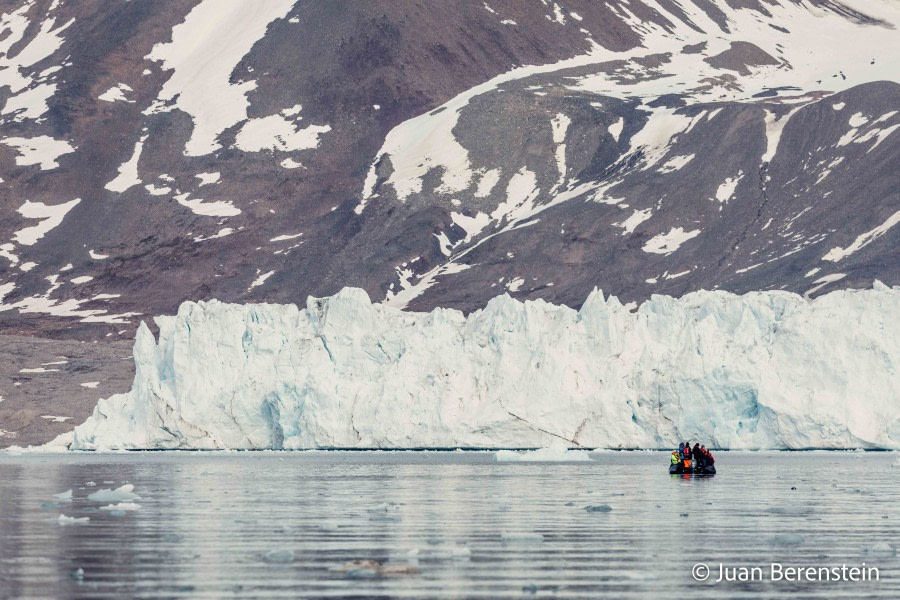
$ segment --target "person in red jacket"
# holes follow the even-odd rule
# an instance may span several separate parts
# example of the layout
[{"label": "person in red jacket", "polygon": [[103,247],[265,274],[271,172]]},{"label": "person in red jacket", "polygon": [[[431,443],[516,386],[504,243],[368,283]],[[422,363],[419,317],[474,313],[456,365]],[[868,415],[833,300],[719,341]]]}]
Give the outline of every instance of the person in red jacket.
[{"label": "person in red jacket", "polygon": [[682,453],[683,467],[686,472],[690,472],[691,466],[691,458],[692,460],[691,447],[689,442],[685,442],[684,448],[682,449]]},{"label": "person in red jacket", "polygon": [[705,447],[706,446],[701,446],[701,451],[704,455],[705,460],[707,464],[711,466],[715,464],[715,460],[712,455]]}]

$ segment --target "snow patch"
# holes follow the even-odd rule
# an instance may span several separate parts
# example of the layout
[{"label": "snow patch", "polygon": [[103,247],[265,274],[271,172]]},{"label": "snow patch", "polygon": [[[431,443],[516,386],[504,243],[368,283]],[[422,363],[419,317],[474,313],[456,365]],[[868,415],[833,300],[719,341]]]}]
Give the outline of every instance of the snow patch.
[{"label": "snow patch", "polygon": [[715,195],[716,200],[723,204],[728,202],[734,195],[737,185],[743,176],[743,172],[739,170],[738,174],[733,177],[727,178],[718,188]]},{"label": "snow patch", "polygon": [[285,234],[274,237],[269,240],[271,242],[276,242],[294,239],[301,237],[303,234],[302,232],[295,234]]},{"label": "snow patch", "polygon": [[128,100],[125,94],[125,92],[133,91],[131,87],[123,83],[119,83],[109,89],[98,97],[99,100],[112,103],[118,101],[133,103],[133,100]]},{"label": "snow patch", "polygon": [[236,207],[229,201],[224,200],[207,202],[201,199],[189,199],[189,192],[174,196],[174,197],[179,204],[189,209],[195,214],[200,216],[229,217],[235,216],[241,214],[241,210]]},{"label": "snow patch", "polygon": [[691,161],[695,156],[695,154],[690,154],[688,155],[680,155],[672,158],[662,165],[658,172],[663,173],[670,173],[679,170]]},{"label": "snow patch", "polygon": [[483,198],[488,196],[500,180],[501,173],[500,169],[492,169],[483,173],[480,179],[474,195],[478,198]]},{"label": "snow patch", "polygon": [[248,93],[256,88],[256,82],[240,80],[234,84],[229,82],[239,62],[265,34],[271,21],[286,17],[296,0],[268,0],[264,2],[247,2],[243,0],[203,0],[192,9],[183,22],[173,28],[170,42],[156,44],[146,59],[160,62],[163,70],[174,72],[160,90],[157,100],[144,114],[151,114],[179,109],[189,114],[195,126],[183,152],[188,156],[200,156],[208,154],[221,147],[217,138],[222,132],[247,118]]},{"label": "snow patch", "polygon": [[[275,273],[274,269],[273,271],[269,271],[258,276],[250,285],[246,291],[249,291],[256,287],[260,286],[269,278]],[[256,271],[259,273],[259,270]]]},{"label": "snow patch", "polygon": [[885,222],[873,229],[858,236],[854,242],[846,248],[834,247],[821,259],[837,263],[844,258],[853,254],[878,239],[900,222],[900,209],[888,218]]},{"label": "snow patch", "polygon": [[199,186],[214,184],[219,181],[221,176],[220,172],[216,171],[217,172],[209,172],[199,173],[194,176],[200,180]]},{"label": "snow patch", "polygon": [[38,164],[41,170],[49,170],[59,167],[57,160],[62,155],[74,152],[75,148],[64,140],[58,140],[48,136],[37,136],[32,138],[16,137],[8,137],[0,140],[2,144],[15,148],[19,154],[16,158],[16,164],[22,166]]},{"label": "snow patch", "polygon": [[105,189],[113,192],[122,193],[132,187],[141,183],[138,173],[138,164],[145,140],[148,138],[145,134],[135,145],[133,153],[130,159],[121,165],[118,170],[118,176],[105,185]]},{"label": "snow patch", "polygon": [[294,122],[278,114],[262,118],[250,119],[236,135],[235,146],[245,151],[254,152],[263,150],[280,151],[292,151],[316,148],[319,144],[319,136],[332,130],[328,124],[323,126],[315,125],[297,129]]},{"label": "snow patch", "polygon": [[631,215],[621,223],[616,225],[623,228],[622,235],[629,235],[635,231],[636,227],[650,218],[652,214],[652,209],[647,209],[639,210],[635,209]]},{"label": "snow patch", "polygon": [[674,252],[685,242],[699,235],[701,230],[696,230],[686,231],[680,227],[672,227],[669,232],[663,234],[659,234],[648,240],[642,248],[644,252],[659,254],[668,255]]},{"label": "snow patch", "polygon": [[81,200],[77,199],[57,205],[48,205],[41,202],[27,201],[16,211],[27,219],[40,219],[39,224],[14,232],[13,240],[19,244],[28,246],[33,245],[47,233],[59,225],[65,217]]}]

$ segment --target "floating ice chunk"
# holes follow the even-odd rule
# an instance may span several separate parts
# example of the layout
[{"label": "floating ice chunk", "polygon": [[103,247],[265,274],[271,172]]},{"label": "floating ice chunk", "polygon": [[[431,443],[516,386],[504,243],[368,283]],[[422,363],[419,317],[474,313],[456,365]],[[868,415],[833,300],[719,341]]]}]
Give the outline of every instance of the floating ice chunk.
[{"label": "floating ice chunk", "polygon": [[274,563],[281,564],[292,563],[295,558],[294,550],[286,549],[269,550],[264,556],[264,560],[269,563]]},{"label": "floating ice chunk", "polygon": [[77,524],[85,524],[89,522],[89,517],[72,517],[60,514],[57,520],[58,524],[62,526]]},{"label": "floating ice chunk", "polygon": [[87,487],[95,487],[96,485],[97,484],[93,481],[89,481],[85,483],[86,488]]},{"label": "floating ice chunk", "polygon": [[861,549],[861,554],[865,556],[870,556],[880,558],[891,558],[897,556],[897,549],[886,542],[880,542]]},{"label": "floating ice chunk", "polygon": [[501,541],[506,544],[513,543],[541,543],[545,540],[543,534],[532,532],[505,531],[501,533]]},{"label": "floating ice chunk", "polygon": [[467,545],[445,544],[442,540],[429,540],[429,547],[423,550],[415,548],[408,551],[395,554],[391,556],[391,562],[403,562],[416,564],[420,561],[469,560],[471,556],[471,550]]},{"label": "floating ice chunk", "polygon": [[495,460],[498,462],[579,462],[591,460],[587,451],[579,450],[571,450],[564,448],[542,448],[531,451],[519,451],[501,450],[495,453]]},{"label": "floating ice chunk", "polygon": [[471,550],[468,546],[460,545],[446,545],[427,550],[419,556],[423,560],[469,560],[471,557]]},{"label": "floating ice chunk", "polygon": [[53,496],[56,500],[66,502],[71,502],[73,497],[73,493],[72,489],[68,490],[54,495]]},{"label": "floating ice chunk", "polygon": [[399,562],[404,563],[417,564],[420,556],[420,551],[418,548],[414,548],[405,552],[394,553],[390,555],[389,560],[395,563]]},{"label": "floating ice chunk", "polygon": [[114,490],[106,488],[93,493],[88,496],[87,500],[95,502],[121,502],[139,500],[141,497],[133,492],[134,488],[134,484],[125,484]]},{"label": "floating ice chunk", "polygon": [[608,504],[602,504],[598,505],[590,505],[585,507],[585,511],[592,513],[607,513],[613,510]]},{"label": "floating ice chunk", "polygon": [[803,544],[805,540],[801,535],[793,533],[783,533],[776,535],[769,540],[772,545],[781,546],[794,546]]},{"label": "floating ice chunk", "polygon": [[807,515],[812,513],[813,509],[810,507],[799,505],[787,505],[785,506],[781,506],[773,507],[768,511],[774,514],[793,517]]},{"label": "floating ice chunk", "polygon": [[367,509],[371,513],[386,513],[394,511],[399,510],[400,505],[392,502],[393,503],[382,503],[374,507]]},{"label": "floating ice chunk", "polygon": [[113,511],[135,511],[140,509],[140,505],[136,503],[132,502],[118,502],[120,503],[103,506],[98,510]]},{"label": "floating ice chunk", "polygon": [[365,560],[354,560],[337,567],[331,567],[331,571],[344,573],[348,578],[371,578],[379,576],[392,576],[419,573],[419,568],[413,564],[383,564],[377,561],[367,559]]}]

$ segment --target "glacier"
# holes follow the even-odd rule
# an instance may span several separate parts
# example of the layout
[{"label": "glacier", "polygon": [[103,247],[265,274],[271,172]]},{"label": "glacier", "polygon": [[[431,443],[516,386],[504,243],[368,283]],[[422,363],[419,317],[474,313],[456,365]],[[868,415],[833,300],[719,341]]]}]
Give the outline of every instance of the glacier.
[{"label": "glacier", "polygon": [[145,323],[138,329],[134,347],[136,374],[131,391],[100,400],[91,417],[75,429],[70,448],[104,450],[139,448],[170,449],[455,448],[532,448],[564,444],[577,448],[662,448],[690,439],[716,448],[900,448],[900,289],[875,282],[872,289],[837,291],[811,299],[783,291],[763,291],[737,295],[721,291],[698,291],[679,298],[655,295],[634,310],[594,289],[579,310],[538,301],[520,302],[503,294],[469,315],[446,308],[418,314],[372,303],[364,291],[349,287],[328,298],[309,298],[304,310],[294,305],[234,304],[211,301],[182,303],[176,316],[157,317],[158,341]]}]

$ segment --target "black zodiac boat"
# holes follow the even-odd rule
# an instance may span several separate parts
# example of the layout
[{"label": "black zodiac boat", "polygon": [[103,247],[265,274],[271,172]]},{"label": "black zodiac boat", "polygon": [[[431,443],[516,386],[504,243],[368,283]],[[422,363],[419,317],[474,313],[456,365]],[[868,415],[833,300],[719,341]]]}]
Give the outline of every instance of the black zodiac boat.
[{"label": "black zodiac boat", "polygon": [[702,467],[698,466],[693,468],[689,467],[685,469],[683,465],[681,463],[677,464],[670,464],[669,471],[670,474],[686,474],[709,475],[716,475],[716,470],[715,465],[707,465]]}]

